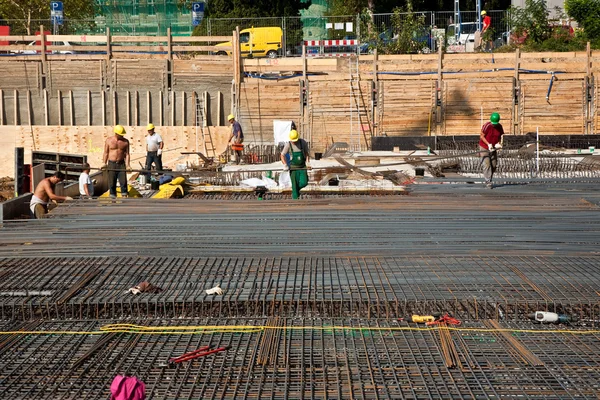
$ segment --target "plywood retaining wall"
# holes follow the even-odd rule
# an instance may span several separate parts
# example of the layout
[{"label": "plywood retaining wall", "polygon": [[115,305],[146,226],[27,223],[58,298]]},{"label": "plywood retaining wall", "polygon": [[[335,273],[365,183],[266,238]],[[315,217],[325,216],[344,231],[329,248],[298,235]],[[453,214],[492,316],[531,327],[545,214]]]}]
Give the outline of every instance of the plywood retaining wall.
[{"label": "plywood retaining wall", "polygon": [[186,60],[144,59],[49,59],[44,67],[41,61],[14,60],[0,61],[0,68],[7,73],[0,75],[1,125],[111,125],[116,122],[141,127],[149,120],[163,125],[186,127],[195,124],[192,92],[207,92],[210,100],[209,125],[225,124],[225,116],[234,110],[249,142],[272,143],[274,119],[294,120],[303,136],[311,141],[314,150],[322,151],[333,142],[346,142],[356,149],[368,149],[371,135],[433,135],[478,134],[481,125],[494,110],[501,114],[505,132],[518,135],[539,129],[542,134],[590,134],[598,131],[598,83],[595,77],[600,67],[600,59],[589,51],[567,53],[443,54],[379,56],[374,55],[346,58],[312,59],[297,58],[244,60],[241,64],[229,57],[210,57]]},{"label": "plywood retaining wall", "polygon": [[[101,167],[105,140],[110,136],[114,135],[111,127],[105,127],[95,126],[91,127],[37,126],[3,126],[0,138],[0,176],[14,176],[14,147],[21,147],[25,148],[25,157],[26,163],[31,162],[31,150],[66,153],[88,155],[88,161],[93,168]],[[163,165],[175,169],[177,164],[198,164],[198,159],[196,155],[181,155],[182,152],[204,151],[204,136],[202,130],[195,127],[156,126],[156,132],[160,134],[165,143],[163,157]],[[146,132],[145,127],[134,127],[126,126],[127,137],[130,141],[131,161],[132,168],[138,169],[145,164],[146,148]],[[230,132],[229,127],[205,127],[204,131],[210,131],[213,143],[218,154],[226,150]]]}]

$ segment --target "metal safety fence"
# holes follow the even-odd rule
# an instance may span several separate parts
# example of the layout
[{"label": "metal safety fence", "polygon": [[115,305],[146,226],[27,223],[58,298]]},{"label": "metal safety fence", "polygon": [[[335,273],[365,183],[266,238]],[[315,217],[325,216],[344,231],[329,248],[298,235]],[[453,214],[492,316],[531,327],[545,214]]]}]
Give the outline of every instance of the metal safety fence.
[{"label": "metal safety fence", "polygon": [[[407,14],[397,14],[398,21],[394,22],[393,13],[371,15],[321,16],[308,15],[295,17],[216,18],[205,18],[198,27],[192,26],[191,15],[183,13],[176,18],[172,15],[158,11],[153,13],[113,13],[86,20],[64,19],[62,25],[54,27],[51,20],[32,20],[10,19],[4,20],[2,24],[10,27],[11,34],[36,34],[42,24],[46,30],[60,34],[79,35],[104,34],[109,27],[112,34],[139,36],[166,35],[168,27],[175,36],[197,35],[206,36],[229,36],[238,26],[241,30],[262,27],[277,27],[282,29],[282,44],[279,56],[301,56],[303,42],[308,41],[337,40],[357,40],[359,44],[337,48],[330,48],[327,52],[336,53],[360,52],[364,55],[377,45],[385,45],[397,39],[395,32]],[[454,13],[450,11],[439,12],[423,11],[414,14],[422,20],[423,31],[413,33],[413,39],[423,44],[421,51],[425,53],[435,51],[441,38],[455,35],[458,27]],[[491,18],[496,47],[507,42],[509,27],[507,20],[507,11],[488,11]],[[464,35],[472,35],[477,29],[477,13],[468,11],[460,13],[460,32]],[[308,54],[315,54],[320,51],[318,47],[307,47]]]}]

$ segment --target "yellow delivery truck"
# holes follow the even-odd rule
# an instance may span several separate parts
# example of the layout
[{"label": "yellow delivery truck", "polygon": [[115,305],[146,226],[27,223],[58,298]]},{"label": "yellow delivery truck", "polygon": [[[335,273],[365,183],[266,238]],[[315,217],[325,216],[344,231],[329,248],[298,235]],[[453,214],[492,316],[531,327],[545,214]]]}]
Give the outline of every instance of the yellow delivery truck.
[{"label": "yellow delivery truck", "polygon": [[[240,47],[242,57],[264,57],[275,58],[280,54],[282,45],[282,29],[279,27],[258,27],[245,29],[240,31]],[[221,50],[216,53],[218,55],[231,55],[231,50]],[[232,42],[218,43],[216,46],[232,46]]]}]

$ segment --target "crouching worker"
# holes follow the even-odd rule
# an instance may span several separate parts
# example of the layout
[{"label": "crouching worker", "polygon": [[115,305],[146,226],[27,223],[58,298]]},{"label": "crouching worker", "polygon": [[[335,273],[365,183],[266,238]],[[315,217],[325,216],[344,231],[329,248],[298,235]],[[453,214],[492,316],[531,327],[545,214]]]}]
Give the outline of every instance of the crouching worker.
[{"label": "crouching worker", "polygon": [[64,180],[65,176],[62,172],[56,171],[54,175],[39,182],[35,190],[30,203],[30,209],[33,217],[37,219],[43,218],[48,212],[56,206],[50,201],[65,201],[74,200],[68,196],[59,196],[54,193],[54,189],[56,184]]},{"label": "crouching worker", "polygon": [[[284,165],[284,170],[290,169],[290,177],[292,185],[292,199],[298,199],[300,195],[300,190],[308,185],[308,175],[306,169],[309,158],[309,148],[308,143],[304,140],[299,138],[299,133],[295,130],[291,130],[289,135],[290,141],[286,143],[281,153],[281,160]],[[286,157],[289,154],[290,161],[288,166]]]}]

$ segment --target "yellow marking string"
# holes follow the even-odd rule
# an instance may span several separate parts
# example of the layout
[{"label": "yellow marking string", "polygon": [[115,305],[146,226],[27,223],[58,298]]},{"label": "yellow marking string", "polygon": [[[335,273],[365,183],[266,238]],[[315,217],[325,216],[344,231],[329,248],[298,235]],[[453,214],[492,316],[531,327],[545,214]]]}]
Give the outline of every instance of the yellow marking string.
[{"label": "yellow marking string", "polygon": [[[26,335],[99,335],[109,333],[123,333],[151,335],[182,335],[216,333],[255,333],[267,330],[280,330],[285,331],[302,330],[325,331],[388,331],[392,332],[399,331],[430,331],[439,329],[439,326],[414,327],[358,327],[336,326],[272,326],[250,325],[230,325],[178,326],[145,326],[130,324],[108,324],[95,331],[55,331],[51,330],[31,331],[0,331],[0,335],[13,335],[17,334]],[[493,333],[502,332],[537,334],[558,334],[591,335],[600,334],[600,330],[574,330],[564,329],[542,330],[502,328],[504,329],[486,328],[445,327],[446,330],[461,332]]]}]

